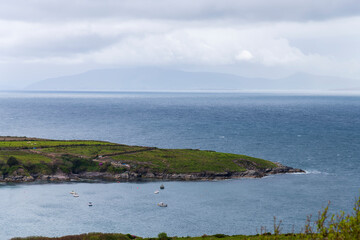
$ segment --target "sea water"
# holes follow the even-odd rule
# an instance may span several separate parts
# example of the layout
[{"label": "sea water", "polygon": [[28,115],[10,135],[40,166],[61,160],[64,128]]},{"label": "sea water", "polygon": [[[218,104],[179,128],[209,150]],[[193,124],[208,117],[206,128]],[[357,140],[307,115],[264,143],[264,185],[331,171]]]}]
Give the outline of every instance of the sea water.
[{"label": "sea water", "polygon": [[[327,96],[227,93],[48,93],[1,92],[0,97],[0,135],[23,136],[57,139],[87,139],[102,140],[125,144],[151,146],[166,148],[192,148],[244,154],[282,163],[286,165],[306,170],[307,174],[284,174],[257,179],[193,182],[101,183],[25,184],[0,185],[0,239],[7,239],[11,237],[36,235],[57,236],[90,232],[112,232],[129,233],[142,236],[155,236],[161,231],[173,236],[195,236],[218,233],[231,234],[255,234],[265,227],[271,232],[274,216],[281,220],[283,232],[300,231],[305,224],[306,216],[312,214],[314,219],[319,211],[331,200],[330,209],[334,212],[341,210],[350,211],[356,198],[360,193],[360,96]],[[161,201],[167,203],[168,208],[160,208],[156,204]],[[75,198],[68,193],[74,189],[81,197]],[[161,184],[165,184],[165,190],[154,194]],[[93,202],[93,207],[88,206],[89,201]]]}]

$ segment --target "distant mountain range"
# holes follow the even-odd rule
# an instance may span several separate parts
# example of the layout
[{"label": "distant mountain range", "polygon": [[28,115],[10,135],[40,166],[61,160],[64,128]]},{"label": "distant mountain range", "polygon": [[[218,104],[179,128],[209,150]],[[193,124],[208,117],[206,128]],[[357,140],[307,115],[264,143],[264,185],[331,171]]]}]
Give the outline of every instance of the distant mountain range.
[{"label": "distant mountain range", "polygon": [[188,72],[184,71],[158,68],[143,67],[141,68],[132,68],[110,69],[93,70],[79,74],[48,79],[37,82],[26,87],[25,90],[75,91],[179,91],[214,90],[336,90],[338,89],[345,90],[360,89],[360,80],[346,79],[332,77],[318,76],[302,73],[279,79],[253,78],[248,78],[230,74],[206,72]]}]

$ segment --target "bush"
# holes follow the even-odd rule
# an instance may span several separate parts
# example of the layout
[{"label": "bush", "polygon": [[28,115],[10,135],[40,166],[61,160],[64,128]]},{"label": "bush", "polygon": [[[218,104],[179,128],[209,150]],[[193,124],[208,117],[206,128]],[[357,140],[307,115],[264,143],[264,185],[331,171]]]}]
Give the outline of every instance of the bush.
[{"label": "bush", "polygon": [[115,174],[120,174],[126,171],[126,169],[124,168],[119,167],[115,167],[111,165],[107,168],[108,173],[109,172]]},{"label": "bush", "polygon": [[3,173],[1,174],[6,176],[8,174],[9,170],[9,166],[7,165],[3,165],[0,169],[0,171]]},{"label": "bush", "polygon": [[99,171],[102,172],[107,172],[109,167],[112,165],[108,162],[104,163],[103,162],[101,166],[99,166]]},{"label": "bush", "polygon": [[89,169],[95,168],[96,167],[96,163],[89,159],[86,159],[78,157],[65,154],[66,155],[62,155],[62,162],[63,162],[59,167],[63,172],[68,173],[79,173],[87,171]]},{"label": "bush", "polygon": [[166,240],[170,239],[165,232],[160,233],[158,235],[158,239],[161,240]]},{"label": "bush", "polygon": [[319,212],[318,220],[316,221],[317,233],[322,239],[360,239],[360,196],[354,205],[353,209],[354,211],[352,215],[348,214],[347,215],[342,211],[338,214],[333,214],[329,217],[328,213],[329,205],[321,212]]},{"label": "bush", "polygon": [[221,234],[215,234],[214,237],[219,238],[224,238],[228,236],[229,235]]},{"label": "bush", "polygon": [[135,239],[137,237],[135,236],[130,234],[126,234],[126,236],[130,239]]},{"label": "bush", "polygon": [[50,164],[42,163],[35,163],[37,164],[29,163],[25,163],[23,166],[23,167],[28,173],[33,174],[51,174],[53,173],[52,166]]},{"label": "bush", "polygon": [[7,165],[11,167],[15,165],[19,165],[20,164],[19,161],[14,157],[12,156],[11,155],[7,161]]}]

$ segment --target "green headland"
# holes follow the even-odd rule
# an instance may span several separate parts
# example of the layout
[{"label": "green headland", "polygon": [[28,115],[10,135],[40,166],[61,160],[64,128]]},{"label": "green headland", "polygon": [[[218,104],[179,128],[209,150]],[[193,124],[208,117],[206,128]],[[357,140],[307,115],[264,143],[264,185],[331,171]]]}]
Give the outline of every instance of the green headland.
[{"label": "green headland", "polygon": [[265,160],[244,155],[192,149],[162,149],[153,147],[131,146],[101,141],[77,140],[55,140],[21,137],[0,137],[0,181],[7,182],[23,182],[41,180],[51,181],[103,180],[119,181],[124,180],[158,179],[179,180],[204,180],[249,177],[261,177],[271,174],[300,172],[304,171]]}]

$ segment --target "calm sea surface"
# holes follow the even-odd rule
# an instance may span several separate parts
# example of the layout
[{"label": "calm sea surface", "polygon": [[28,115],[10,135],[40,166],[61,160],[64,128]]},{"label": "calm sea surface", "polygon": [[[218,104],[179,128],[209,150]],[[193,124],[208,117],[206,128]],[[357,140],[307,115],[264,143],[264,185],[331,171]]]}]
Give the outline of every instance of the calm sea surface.
[{"label": "calm sea surface", "polygon": [[[160,232],[180,236],[222,233],[229,234],[254,234],[264,225],[270,230],[275,216],[283,221],[283,231],[300,230],[309,214],[315,215],[330,199],[332,211],[350,210],[360,189],[360,96],[290,96],[282,95],[219,93],[59,93],[2,93],[0,95],[0,135],[25,136],[59,139],[90,139],[103,140],[126,144],[152,146],[167,148],[195,148],[245,154],[274,161],[306,170],[308,174],[280,175],[257,179],[230,180],[213,182],[164,182],[165,190],[156,195],[152,193],[159,188],[160,182],[138,183],[93,183],[0,185],[0,239],[7,239],[11,237],[35,235],[56,236],[89,232],[113,232],[130,233],[142,236],[155,236]],[[168,203],[169,208],[160,208],[155,205],[161,201]],[[80,198],[74,198],[68,193],[72,190],[78,191]],[[89,200],[95,204],[91,208],[86,205]]]}]

